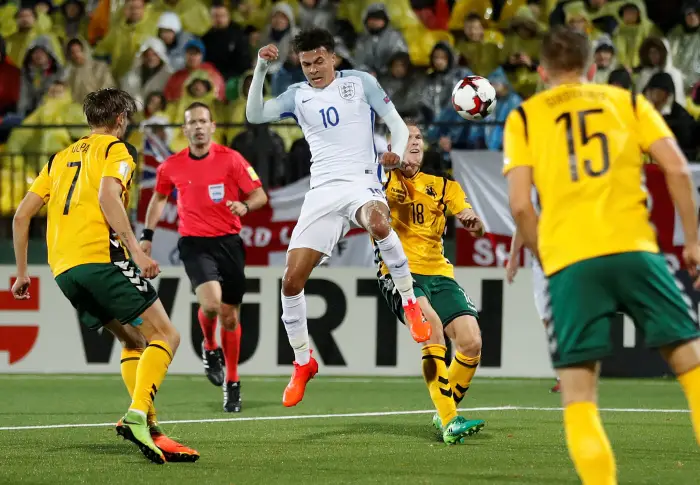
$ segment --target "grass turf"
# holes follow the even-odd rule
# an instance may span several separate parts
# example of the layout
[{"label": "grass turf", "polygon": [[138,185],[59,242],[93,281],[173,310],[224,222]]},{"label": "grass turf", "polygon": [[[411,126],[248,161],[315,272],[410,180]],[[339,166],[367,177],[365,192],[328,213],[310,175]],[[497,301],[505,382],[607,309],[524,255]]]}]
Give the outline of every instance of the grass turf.
[{"label": "grass turf", "polygon": [[[567,454],[559,410],[491,410],[470,412],[468,408],[510,406],[559,408],[559,397],[548,393],[551,380],[476,379],[464,403],[463,415],[487,420],[486,428],[463,445],[449,447],[437,441],[429,413],[419,414],[165,424],[168,434],[199,450],[202,456],[196,464],[152,465],[131,444],[117,438],[113,426],[50,429],[0,430],[0,484],[27,483],[101,483],[118,484],[161,483],[185,484],[388,483],[412,484],[458,482],[474,484],[579,484]],[[201,377],[169,376],[157,396],[159,420],[196,420],[424,410],[432,408],[422,379],[336,379],[319,377],[310,383],[304,402],[291,410],[280,406],[285,378],[243,378],[243,413],[234,415],[221,412],[221,392]],[[129,400],[118,376],[0,376],[0,428],[16,426],[115,422],[125,411]],[[700,461],[687,413],[633,412],[603,411],[602,416],[616,453],[621,484],[698,484]],[[605,380],[601,387],[601,408],[685,409],[686,403],[676,382],[661,380]]]}]

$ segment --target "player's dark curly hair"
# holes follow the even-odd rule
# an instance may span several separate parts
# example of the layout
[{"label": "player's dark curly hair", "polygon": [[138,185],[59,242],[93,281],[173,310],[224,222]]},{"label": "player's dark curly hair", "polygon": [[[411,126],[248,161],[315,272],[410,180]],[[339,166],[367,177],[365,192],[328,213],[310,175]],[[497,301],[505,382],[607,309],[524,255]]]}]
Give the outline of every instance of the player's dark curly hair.
[{"label": "player's dark curly hair", "polygon": [[293,38],[293,48],[296,53],[312,51],[313,50],[323,47],[329,52],[334,52],[335,46],[334,36],[327,30],[320,28],[310,28],[302,31]]},{"label": "player's dark curly hair", "polygon": [[128,118],[137,111],[136,103],[133,97],[125,91],[114,88],[105,88],[90,93],[85,97],[83,105],[83,111],[91,128],[114,128],[117,123],[117,119],[120,114],[125,113]]}]

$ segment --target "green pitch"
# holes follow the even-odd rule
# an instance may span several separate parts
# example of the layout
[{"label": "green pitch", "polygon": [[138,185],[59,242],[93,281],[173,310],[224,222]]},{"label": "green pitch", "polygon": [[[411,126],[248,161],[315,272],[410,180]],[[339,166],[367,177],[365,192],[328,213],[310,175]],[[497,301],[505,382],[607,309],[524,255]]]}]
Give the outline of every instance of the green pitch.
[{"label": "green pitch", "polygon": [[[564,444],[559,397],[548,393],[551,380],[476,379],[462,407],[483,409],[477,411],[461,410],[466,417],[486,419],[487,427],[464,445],[449,447],[437,441],[431,422],[431,404],[421,379],[339,379],[319,377],[311,382],[301,405],[287,410],[280,403],[286,378],[242,378],[244,412],[235,416],[221,411],[221,392],[202,377],[169,376],[158,394],[157,403],[160,421],[190,421],[163,425],[172,436],[199,450],[202,458],[195,464],[152,465],[131,444],[116,437],[112,423],[122,416],[129,402],[119,376],[0,376],[0,484],[28,483],[45,484],[101,483],[134,485],[145,483],[190,484],[338,484],[342,483],[421,484],[433,483],[506,484],[578,484]],[[602,382],[601,407],[618,409],[601,413],[617,455],[621,484],[696,484],[700,475],[700,457],[686,412],[660,412],[659,410],[685,410],[686,403],[676,382],[661,380],[610,380]],[[64,425],[98,425],[89,427],[11,429],[7,427]]]}]

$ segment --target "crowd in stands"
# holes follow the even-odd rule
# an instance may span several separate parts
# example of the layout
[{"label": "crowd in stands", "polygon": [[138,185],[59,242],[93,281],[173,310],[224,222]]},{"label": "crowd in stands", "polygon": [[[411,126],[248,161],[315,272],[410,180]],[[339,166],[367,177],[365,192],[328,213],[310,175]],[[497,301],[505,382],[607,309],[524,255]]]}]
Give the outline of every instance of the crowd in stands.
[{"label": "crowd in stands", "polygon": [[[444,168],[449,168],[452,149],[502,149],[504,120],[522,101],[543,88],[537,72],[541,36],[553,25],[566,24],[586,34],[591,41],[598,83],[610,83],[645,94],[668,121],[689,159],[698,159],[700,103],[700,0],[455,0],[393,0],[382,2],[367,0],[61,0],[0,1],[0,136],[6,153],[53,153],[85,133],[85,129],[60,127],[85,124],[80,105],[86,93],[114,85],[126,90],[138,100],[142,110],[135,115],[129,141],[140,144],[145,131],[157,126],[182,124],[184,108],[194,100],[210,104],[216,121],[227,126],[217,131],[216,141],[240,150],[260,171],[268,185],[283,184],[308,173],[310,154],[299,129],[291,122],[265,126],[248,126],[245,117],[245,104],[258,48],[271,42],[278,46],[280,55],[270,70],[265,95],[277,96],[291,84],[305,80],[298,59],[290,45],[297,30],[315,26],[331,30],[336,37],[336,68],[365,70],[376,76],[401,113],[429,126],[426,137]],[[455,83],[469,73],[487,77],[497,90],[498,105],[486,124],[464,123],[451,106],[450,96]],[[155,130],[174,152],[185,147],[187,142],[178,128]],[[6,177],[16,177],[6,162],[1,168]],[[22,157],[13,157],[12,165],[23,164]],[[31,125],[52,125],[48,128],[32,129]]]}]

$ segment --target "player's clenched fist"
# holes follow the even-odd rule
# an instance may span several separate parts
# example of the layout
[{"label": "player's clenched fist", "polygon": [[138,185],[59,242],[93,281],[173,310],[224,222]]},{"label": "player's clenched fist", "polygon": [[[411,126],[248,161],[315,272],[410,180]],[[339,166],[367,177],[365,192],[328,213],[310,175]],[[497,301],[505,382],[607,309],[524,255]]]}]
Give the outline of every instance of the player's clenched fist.
[{"label": "player's clenched fist", "polygon": [[259,57],[267,61],[273,61],[278,58],[279,52],[277,46],[273,44],[269,44],[260,49],[258,53]]},{"label": "player's clenched fist", "polygon": [[385,152],[382,156],[380,162],[384,167],[391,168],[398,167],[401,162],[399,155],[392,152]]},{"label": "player's clenched fist", "polygon": [[144,253],[140,252],[136,254],[133,254],[133,258],[134,262],[139,268],[143,277],[148,279],[155,278],[160,272],[159,266],[157,262]]}]

